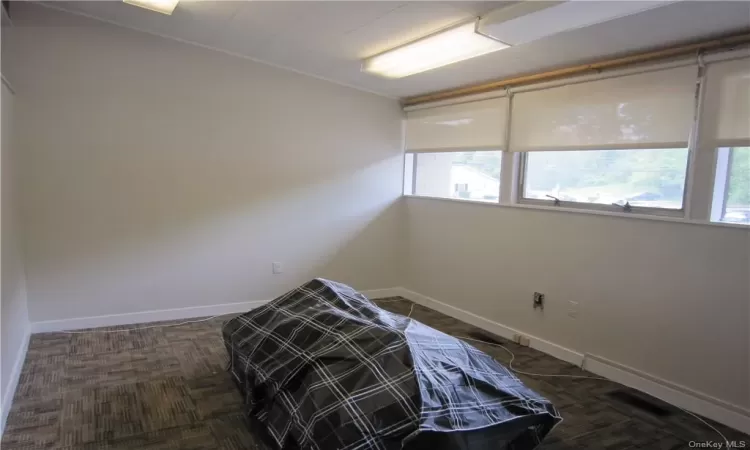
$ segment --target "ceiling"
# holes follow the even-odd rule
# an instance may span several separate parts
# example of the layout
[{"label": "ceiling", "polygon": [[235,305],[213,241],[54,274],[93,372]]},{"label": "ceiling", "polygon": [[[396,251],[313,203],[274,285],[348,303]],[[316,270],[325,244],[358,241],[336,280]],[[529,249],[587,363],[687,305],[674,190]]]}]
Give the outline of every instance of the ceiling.
[{"label": "ceiling", "polygon": [[84,14],[132,28],[199,44],[391,97],[404,97],[586,61],[750,28],[750,1],[680,1],[605,23],[567,32],[402,79],[385,79],[359,71],[361,59],[458,22],[465,21],[511,2],[443,1],[212,1],[182,0],[171,17],[115,1],[53,1],[53,7]]}]

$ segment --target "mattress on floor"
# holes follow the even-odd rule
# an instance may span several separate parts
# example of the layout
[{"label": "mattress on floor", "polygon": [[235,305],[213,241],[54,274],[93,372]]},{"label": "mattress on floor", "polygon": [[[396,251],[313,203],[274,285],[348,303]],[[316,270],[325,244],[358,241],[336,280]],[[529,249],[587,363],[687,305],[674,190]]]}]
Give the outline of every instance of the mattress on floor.
[{"label": "mattress on floor", "polygon": [[248,416],[265,430],[276,447],[284,449],[423,449],[437,450],[460,449],[533,449],[562,418],[551,403],[528,388],[508,370],[489,356],[470,345],[409,318],[383,310],[349,286],[323,279],[315,279],[258,308],[226,322],[221,332],[231,361],[229,368],[243,396]]}]

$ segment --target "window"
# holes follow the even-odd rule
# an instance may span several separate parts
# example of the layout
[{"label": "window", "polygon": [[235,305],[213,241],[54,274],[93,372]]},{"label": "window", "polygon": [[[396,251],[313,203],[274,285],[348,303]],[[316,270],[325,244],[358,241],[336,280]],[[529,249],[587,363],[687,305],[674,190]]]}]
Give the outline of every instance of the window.
[{"label": "window", "polygon": [[405,154],[404,167],[404,182],[403,191],[404,195],[413,195],[413,184],[414,162],[415,154]]},{"label": "window", "polygon": [[676,217],[695,223],[720,222],[750,226],[750,87],[750,58],[744,50],[704,53],[700,65],[690,58],[672,66],[648,67],[564,81],[514,87],[496,97],[481,100],[471,97],[454,102],[407,108],[405,122],[405,195],[491,202],[509,206],[517,204],[556,206],[578,209]]},{"label": "window", "polygon": [[736,147],[732,148],[722,148],[718,149],[717,165],[712,213],[712,220],[721,222],[745,224],[750,225],[750,147]]},{"label": "window", "polygon": [[542,203],[582,208],[679,216],[684,214],[684,196],[689,154],[688,146],[694,115],[697,67],[686,66],[522,92],[514,95],[511,114],[510,150],[520,153],[519,201],[531,203]]},{"label": "window", "polygon": [[412,171],[412,176],[406,175],[404,180],[412,183],[413,189],[406,187],[403,192],[421,196],[491,202],[499,202],[501,161],[501,149],[507,144],[505,131],[509,102],[506,97],[490,99],[408,111],[406,119],[406,156],[405,171]]},{"label": "window", "polygon": [[577,204],[589,204],[606,205],[613,209],[635,210],[642,208],[654,208],[677,211],[682,210],[687,169],[688,149],[645,149],[641,150],[600,150],[531,152],[526,155],[522,189],[522,200],[553,202],[571,202],[571,207]]},{"label": "window", "polygon": [[705,90],[700,137],[702,144],[698,151],[715,151],[715,166],[713,192],[710,217],[710,221],[750,225],[750,101],[750,59],[743,58],[710,64],[707,68],[707,82]]},{"label": "window", "polygon": [[492,202],[498,202],[499,198],[500,183],[501,151],[476,151],[474,152],[450,152],[422,153],[411,155],[416,157],[416,186],[415,195]]}]

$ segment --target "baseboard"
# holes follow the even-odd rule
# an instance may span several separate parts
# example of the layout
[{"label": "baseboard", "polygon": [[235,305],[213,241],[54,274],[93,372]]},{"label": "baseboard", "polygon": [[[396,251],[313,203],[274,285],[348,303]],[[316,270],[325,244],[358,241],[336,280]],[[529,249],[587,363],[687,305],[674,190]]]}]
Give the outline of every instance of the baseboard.
[{"label": "baseboard", "polygon": [[750,410],[741,407],[703,393],[618,363],[606,359],[596,355],[586,354],[585,369],[591,372],[653,396],[671,404],[711,419],[750,435]]},{"label": "baseboard", "polygon": [[[52,332],[101,327],[125,325],[163,321],[198,318],[218,315],[242,313],[258,307],[268,302],[269,300],[254,301],[191,307],[118,314],[32,322],[31,327],[31,333]],[[360,291],[369,298],[381,298],[399,296],[402,292],[401,288],[386,288],[382,289]]]},{"label": "baseboard", "polygon": [[586,370],[621,384],[638,390],[692,412],[711,419],[750,435],[750,411],[741,407],[711,396],[595,355],[586,354],[564,347],[490,320],[470,312],[404,288],[393,288],[397,295],[450,316],[507,339],[512,339],[513,335],[519,333],[529,337],[531,347],[564,361],[580,366],[585,365]]},{"label": "baseboard", "polygon": [[435,299],[404,288],[398,288],[399,295],[421,305],[432,309],[487,331],[493,334],[507,339],[512,340],[514,334],[522,334],[530,338],[530,347],[537,349],[556,358],[570,363],[579,366],[584,362],[584,354],[561,346],[551,342],[501,324],[475,314],[456,307],[439,301]]},{"label": "baseboard", "polygon": [[262,300],[224,304],[190,307],[119,314],[95,316],[55,320],[32,322],[31,327],[31,333],[51,332],[111,326],[125,325],[163,321],[198,318],[218,315],[243,313],[258,307],[268,302],[270,300]]},{"label": "baseboard", "polygon": [[30,327],[27,327],[24,336],[22,344],[17,353],[15,362],[10,376],[10,380],[3,394],[2,404],[0,410],[0,437],[3,434],[6,422],[14,397],[21,374],[28,348],[30,335]]}]

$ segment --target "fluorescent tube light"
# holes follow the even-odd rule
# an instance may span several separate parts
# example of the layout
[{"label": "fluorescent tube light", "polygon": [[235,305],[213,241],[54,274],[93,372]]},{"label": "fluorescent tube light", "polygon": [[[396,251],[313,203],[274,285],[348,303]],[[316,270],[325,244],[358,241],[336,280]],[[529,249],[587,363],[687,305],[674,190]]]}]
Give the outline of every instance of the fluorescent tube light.
[{"label": "fluorescent tube light", "polygon": [[171,15],[175,8],[179,0],[123,0],[125,3],[143,8],[164,14]]},{"label": "fluorescent tube light", "polygon": [[475,21],[433,34],[410,43],[368,58],[363,61],[362,70],[368,72],[388,78],[399,78],[404,77],[507,48],[507,45],[493,39],[475,33]]}]

